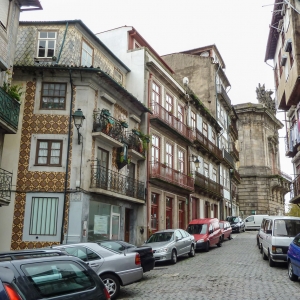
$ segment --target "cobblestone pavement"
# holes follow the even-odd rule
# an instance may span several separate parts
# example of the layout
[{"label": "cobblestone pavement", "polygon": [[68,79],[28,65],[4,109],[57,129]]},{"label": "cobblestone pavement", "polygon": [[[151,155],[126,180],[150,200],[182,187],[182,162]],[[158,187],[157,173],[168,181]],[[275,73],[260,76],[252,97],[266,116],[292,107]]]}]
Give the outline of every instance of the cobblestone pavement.
[{"label": "cobblestone pavement", "polygon": [[271,300],[300,299],[300,282],[293,282],[289,280],[287,273],[287,268],[286,264],[279,264],[274,268],[269,267],[268,262],[263,260],[256,244],[256,231],[242,233],[233,235],[234,239],[224,242],[221,248],[212,248],[208,253],[204,252],[197,252],[194,258],[190,258],[186,257],[179,259],[176,265],[167,264],[167,263],[156,265],[155,269],[146,273],[141,281],[122,288],[118,300],[124,299],[175,299],[179,300],[183,299],[218,300],[251,300],[266,299]]}]

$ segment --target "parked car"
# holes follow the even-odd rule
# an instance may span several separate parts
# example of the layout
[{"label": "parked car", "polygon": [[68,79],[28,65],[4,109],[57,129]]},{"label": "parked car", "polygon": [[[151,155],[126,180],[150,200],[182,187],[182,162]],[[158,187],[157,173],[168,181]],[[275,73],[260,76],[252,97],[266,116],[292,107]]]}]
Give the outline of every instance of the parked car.
[{"label": "parked car", "polygon": [[241,217],[239,216],[229,216],[225,219],[230,223],[232,230],[232,232],[236,232],[239,233],[243,231],[244,233],[245,231],[245,224]]},{"label": "parked car", "polygon": [[287,254],[288,248],[291,243],[295,237],[300,231],[300,217],[282,216],[268,216],[263,219],[259,233],[260,249],[262,256],[263,260],[269,260],[269,266],[272,267],[274,266],[276,262],[287,262]]},{"label": "parked car", "polygon": [[262,226],[261,225],[263,218],[269,216],[267,215],[250,215],[244,219],[245,227],[246,230],[260,230],[258,229]]},{"label": "parked car", "polygon": [[111,299],[116,299],[120,290],[120,286],[125,286],[140,280],[143,276],[143,270],[141,266],[140,254],[136,252],[123,254],[103,247],[95,243],[80,243],[76,244],[70,244],[55,246],[53,246],[53,249],[60,249],[71,255],[78,257],[87,263],[100,277],[104,283],[110,295]]},{"label": "parked car", "polygon": [[187,231],[195,237],[196,246],[196,250],[204,249],[204,250],[208,252],[211,246],[215,246],[216,245],[219,247],[223,246],[222,245],[222,233],[220,228],[219,221],[217,218],[206,218],[202,219],[195,219],[190,222],[188,226]]},{"label": "parked car", "polygon": [[287,254],[288,269],[288,273],[289,279],[293,281],[297,281],[300,276],[300,234],[297,234],[296,236],[289,246]]},{"label": "parked car", "polygon": [[152,235],[150,237],[142,246],[148,246],[152,247],[154,257],[156,261],[166,261],[170,260],[175,265],[177,261],[177,257],[182,256],[188,254],[190,258],[195,256],[195,241],[194,237],[184,230],[180,229],[165,229],[167,230],[158,231]]},{"label": "parked car", "polygon": [[28,250],[4,252],[0,253],[0,300],[20,300],[53,299],[67,300],[71,299],[76,300],[84,299],[105,300],[111,299],[109,294],[104,284],[97,274],[85,263],[81,259],[67,255],[58,250],[32,249],[34,250]]},{"label": "parked car", "polygon": [[153,255],[153,251],[151,247],[147,246],[142,246],[138,247],[132,244],[130,244],[126,242],[118,240],[106,240],[97,242],[100,245],[106,248],[111,249],[117,252],[122,253],[136,252],[140,254],[141,261],[141,265],[143,269],[143,272],[147,272],[151,270],[155,267],[155,259]]},{"label": "parked car", "polygon": [[230,223],[227,221],[219,221],[219,223],[222,235],[222,242],[226,239],[231,240],[232,238],[232,229]]}]

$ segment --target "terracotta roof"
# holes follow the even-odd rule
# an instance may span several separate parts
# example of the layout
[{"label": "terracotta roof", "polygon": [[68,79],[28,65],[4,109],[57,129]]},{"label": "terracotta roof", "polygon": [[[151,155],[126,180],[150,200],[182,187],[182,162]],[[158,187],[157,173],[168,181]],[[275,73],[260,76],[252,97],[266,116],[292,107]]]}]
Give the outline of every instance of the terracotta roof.
[{"label": "terracotta roof", "polygon": [[279,21],[282,17],[280,12],[277,11],[282,9],[282,0],[275,0],[274,5],[270,28],[267,45],[265,57],[265,62],[270,59],[274,59],[275,54],[278,40],[279,36],[279,34],[277,30]]}]

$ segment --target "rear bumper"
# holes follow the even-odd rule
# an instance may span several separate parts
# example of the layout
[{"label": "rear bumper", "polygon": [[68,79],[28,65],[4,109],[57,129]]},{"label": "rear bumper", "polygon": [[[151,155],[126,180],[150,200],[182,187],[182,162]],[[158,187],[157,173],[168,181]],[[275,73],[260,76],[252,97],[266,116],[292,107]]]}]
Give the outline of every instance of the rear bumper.
[{"label": "rear bumper", "polygon": [[155,258],[153,257],[149,258],[143,259],[142,258],[141,263],[143,270],[143,272],[147,272],[153,269],[154,269],[155,265]]}]

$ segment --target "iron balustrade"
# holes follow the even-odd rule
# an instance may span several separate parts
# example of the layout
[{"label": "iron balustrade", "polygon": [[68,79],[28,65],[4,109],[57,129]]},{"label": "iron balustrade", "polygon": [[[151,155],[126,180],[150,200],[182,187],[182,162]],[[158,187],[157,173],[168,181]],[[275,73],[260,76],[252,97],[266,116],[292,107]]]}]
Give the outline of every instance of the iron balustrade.
[{"label": "iron balustrade", "polygon": [[123,142],[124,136],[124,128],[119,120],[116,119],[110,116],[105,115],[101,112],[97,113],[94,113],[94,118],[93,131],[96,132],[101,132],[116,140],[120,142]]},{"label": "iron balustrade", "polygon": [[227,94],[226,90],[224,88],[221,84],[217,84],[217,92],[225,101],[230,108],[231,106],[231,101],[228,95]]},{"label": "iron balustrade", "polygon": [[223,148],[223,157],[226,162],[232,167],[234,167],[234,160],[232,156]]},{"label": "iron balustrade", "polygon": [[159,162],[150,162],[150,178],[155,178],[159,179],[181,187],[191,191],[195,190],[194,189],[194,181],[193,177],[189,176],[178,171],[166,165]]},{"label": "iron balustrade", "polygon": [[13,174],[12,173],[0,168],[0,203],[4,201],[5,202],[10,202],[11,195],[12,177]]},{"label": "iron balustrade", "polygon": [[145,150],[143,142],[139,137],[138,135],[131,133],[133,134],[128,134],[128,143],[129,141],[128,148],[131,149],[132,149],[145,156]]},{"label": "iron balustrade", "polygon": [[12,98],[0,87],[0,118],[2,119],[12,127],[17,130],[18,129],[18,125],[20,109],[20,103],[16,100]]},{"label": "iron balustrade", "polygon": [[214,144],[202,133],[197,129],[196,130],[196,141],[198,141],[204,148],[210,152],[220,161],[222,161],[223,157],[222,155],[222,151]]},{"label": "iron balustrade", "polygon": [[99,188],[114,192],[120,194],[135,198],[142,200],[145,200],[145,183],[134,179],[134,178],[129,177],[113,171],[100,165],[96,163],[91,165],[91,188]]},{"label": "iron balustrade", "polygon": [[150,119],[154,119],[157,118],[159,119],[172,128],[176,130],[179,134],[183,136],[192,142],[194,139],[194,131],[190,127],[186,125],[177,118],[170,112],[165,108],[158,103],[154,102],[152,105],[153,114],[151,116],[150,114]]},{"label": "iron balustrade", "polygon": [[239,172],[235,169],[231,169],[233,170],[232,173],[232,177],[235,178],[239,183],[241,180],[241,178]]},{"label": "iron balustrade", "polygon": [[231,149],[230,149],[233,154],[238,161],[239,157],[239,153],[234,143],[232,141],[231,145]]},{"label": "iron balustrade", "polygon": [[211,193],[219,197],[223,197],[223,187],[218,183],[214,181],[202,174],[196,171],[195,174],[195,185],[206,191]]},{"label": "iron balustrade", "polygon": [[290,186],[290,198],[292,199],[300,195],[300,173],[293,181]]}]

